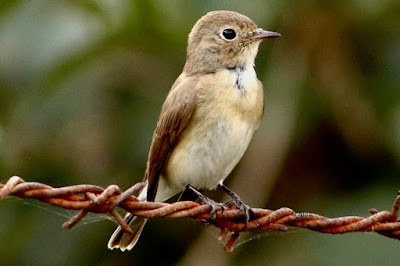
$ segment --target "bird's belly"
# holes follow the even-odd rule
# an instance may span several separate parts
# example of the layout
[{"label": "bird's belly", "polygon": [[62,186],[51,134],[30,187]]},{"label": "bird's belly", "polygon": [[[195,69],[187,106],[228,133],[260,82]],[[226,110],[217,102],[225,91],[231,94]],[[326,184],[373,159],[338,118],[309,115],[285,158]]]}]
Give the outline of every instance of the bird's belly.
[{"label": "bird's belly", "polygon": [[189,184],[199,189],[210,189],[214,188],[228,176],[243,155],[251,139],[254,130],[248,122],[230,116],[230,119],[205,119],[194,127],[187,129],[184,136],[180,140],[171,155],[167,163],[164,174],[164,181],[168,184],[183,190],[186,185]]}]

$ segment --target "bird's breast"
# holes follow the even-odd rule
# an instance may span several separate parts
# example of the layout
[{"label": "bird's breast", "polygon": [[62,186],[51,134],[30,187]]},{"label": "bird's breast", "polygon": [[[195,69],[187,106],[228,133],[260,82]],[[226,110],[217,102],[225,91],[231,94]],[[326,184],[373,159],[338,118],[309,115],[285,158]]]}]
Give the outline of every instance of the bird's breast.
[{"label": "bird's breast", "polygon": [[261,82],[257,79],[254,67],[250,66],[248,67],[239,67],[232,69],[228,69],[222,70],[212,75],[208,76],[204,83],[211,84],[208,86],[199,86],[198,92],[199,106],[203,106],[207,109],[219,112],[227,112],[229,117],[234,114],[240,117],[256,127],[257,127],[262,117],[264,101],[263,91]]},{"label": "bird's breast", "polygon": [[228,176],[243,155],[259,122],[263,107],[263,99],[262,88],[254,73],[242,72],[239,77],[234,71],[228,70],[208,76],[197,84],[198,94],[198,104],[194,115],[188,126],[182,133],[168,160],[164,174],[167,182],[181,187],[190,184],[198,188],[214,188]]},{"label": "bird's breast", "polygon": [[165,176],[168,180],[177,186],[183,187],[190,184],[200,189],[205,188],[210,189],[216,187],[218,183],[226,178],[240,159],[245,151],[250,141],[254,131],[253,127],[245,121],[234,117],[228,119],[214,116],[210,116],[200,120],[196,119],[192,125],[185,131],[171,154],[166,167]]}]

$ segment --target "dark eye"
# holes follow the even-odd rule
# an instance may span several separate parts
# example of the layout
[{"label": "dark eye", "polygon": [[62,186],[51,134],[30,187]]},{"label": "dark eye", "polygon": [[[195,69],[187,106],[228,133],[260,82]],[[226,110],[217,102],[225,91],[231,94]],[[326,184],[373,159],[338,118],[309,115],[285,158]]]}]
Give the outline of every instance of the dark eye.
[{"label": "dark eye", "polygon": [[223,33],[222,33],[224,37],[228,40],[233,40],[236,36],[236,32],[232,29],[227,29],[223,30]]}]

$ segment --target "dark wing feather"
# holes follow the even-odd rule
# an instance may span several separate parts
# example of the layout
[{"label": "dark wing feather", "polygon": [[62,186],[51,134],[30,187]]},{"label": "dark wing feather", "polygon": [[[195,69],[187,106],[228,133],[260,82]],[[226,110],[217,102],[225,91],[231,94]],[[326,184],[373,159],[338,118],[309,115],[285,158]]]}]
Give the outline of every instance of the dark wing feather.
[{"label": "dark wing feather", "polygon": [[196,105],[196,94],[194,90],[195,80],[187,80],[172,88],[163,105],[161,111],[157,126],[154,132],[149,154],[145,178],[148,182],[147,199],[149,201],[154,201],[156,195],[159,177],[165,164],[181,133],[187,126],[194,112]]}]

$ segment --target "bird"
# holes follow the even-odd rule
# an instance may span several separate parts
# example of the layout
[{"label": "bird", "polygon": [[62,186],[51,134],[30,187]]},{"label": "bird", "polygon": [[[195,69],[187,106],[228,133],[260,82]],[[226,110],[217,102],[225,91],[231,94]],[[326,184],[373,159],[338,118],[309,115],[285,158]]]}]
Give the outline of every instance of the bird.
[{"label": "bird", "polygon": [[[162,106],[158,121],[151,142],[144,178],[145,186],[139,194],[138,199],[144,201],[155,201],[162,202],[182,192],[192,191],[204,201],[212,205],[214,214],[221,205],[202,195],[200,191],[219,187],[230,195],[234,204],[248,216],[252,209],[240,200],[239,196],[227,188],[223,182],[240,160],[245,152],[255,131],[259,126],[264,110],[264,102],[263,87],[255,72],[255,60],[261,40],[278,37],[279,33],[260,29],[249,17],[233,11],[220,10],[208,12],[195,23],[188,37],[186,61],[182,72],[173,84]],[[132,230],[132,234],[126,233],[119,226],[108,241],[108,249],[118,248],[122,251],[131,250],[137,242],[147,220],[127,213],[125,220]]]}]

